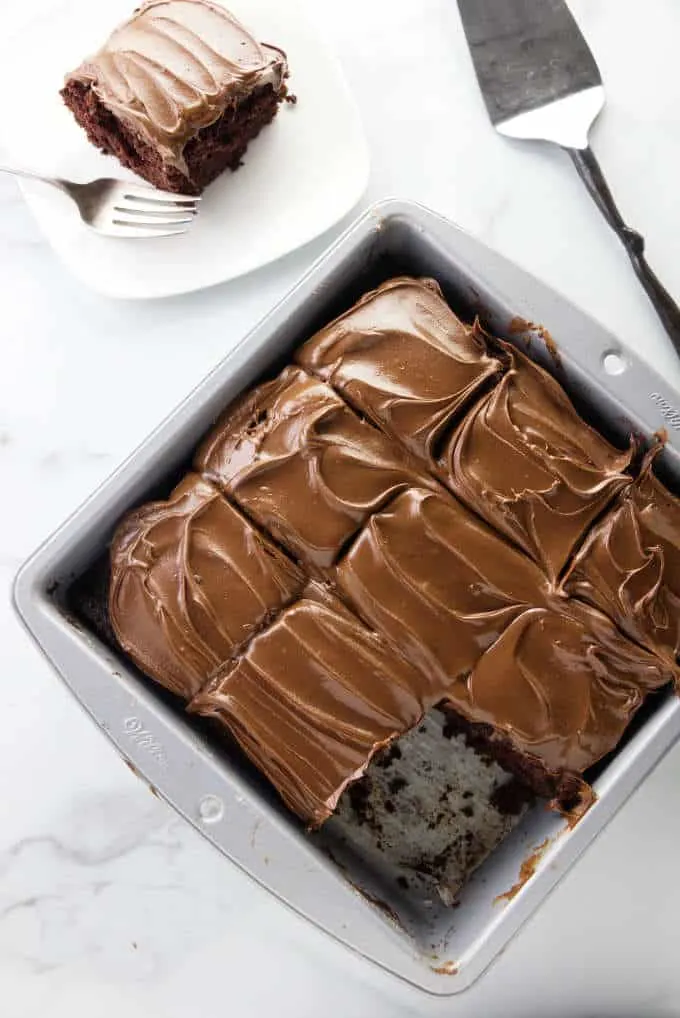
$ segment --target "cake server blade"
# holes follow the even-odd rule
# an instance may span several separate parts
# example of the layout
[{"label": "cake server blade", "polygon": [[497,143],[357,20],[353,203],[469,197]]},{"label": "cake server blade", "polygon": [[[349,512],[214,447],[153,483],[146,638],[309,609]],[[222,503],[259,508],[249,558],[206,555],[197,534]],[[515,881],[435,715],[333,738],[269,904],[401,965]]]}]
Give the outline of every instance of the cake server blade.
[{"label": "cake server blade", "polygon": [[[464,0],[458,0],[462,21],[481,90],[492,122],[501,133],[517,137],[546,139],[565,145],[586,146],[588,129],[604,104],[604,91],[599,70],[591,52],[572,15],[562,0]],[[564,102],[585,91],[589,92],[588,105]]]},{"label": "cake server blade", "polygon": [[590,128],[604,106],[605,94],[599,69],[585,39],[564,0],[458,0],[458,6],[480,88],[492,123],[500,133],[512,138],[550,141],[563,147],[568,153],[594,201],[625,247],[635,271],[675,348],[680,356],[680,309],[649,265],[644,255],[644,237],[627,225],[617,206],[588,140]]}]

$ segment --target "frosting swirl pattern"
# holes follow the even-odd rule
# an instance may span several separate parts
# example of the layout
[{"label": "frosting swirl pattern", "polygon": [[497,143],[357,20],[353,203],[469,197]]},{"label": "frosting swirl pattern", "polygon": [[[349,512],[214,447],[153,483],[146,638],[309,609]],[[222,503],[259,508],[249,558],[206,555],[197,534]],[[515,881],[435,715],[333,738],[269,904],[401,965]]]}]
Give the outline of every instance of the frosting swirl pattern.
[{"label": "frosting swirl pattern", "polygon": [[118,643],[147,675],[174,693],[188,699],[198,691],[209,676],[269,617],[298,594],[305,582],[300,572],[206,481],[190,473],[165,501],[149,503],[125,517],[112,540],[109,615]]},{"label": "frosting swirl pattern", "polygon": [[348,540],[371,514],[402,490],[415,485],[439,487],[419,466],[417,460],[367,423],[359,419],[327,385],[295,368],[287,368],[277,379],[260,386],[233,404],[199,449],[195,461],[196,469],[220,486],[281,543],[311,568],[330,566]]},{"label": "frosting swirl pattern", "polygon": [[546,580],[536,565],[496,535],[453,498],[421,490],[411,490],[397,497],[386,509],[372,517],[336,570],[337,584],[361,616],[376,630],[382,633],[430,680],[431,705],[442,699],[447,688],[470,671],[481,655],[525,607],[545,603],[548,594]]},{"label": "frosting swirl pattern", "polygon": [[430,457],[437,437],[486,381],[501,371],[500,362],[489,355],[475,328],[466,326],[455,316],[442,297],[439,286],[434,280],[397,277],[365,295],[348,311],[318,333],[297,351],[296,359],[304,368],[326,381],[372,422],[421,456]]},{"label": "frosting swirl pattern", "polygon": [[613,618],[622,629],[641,644],[658,651],[674,662],[680,653],[680,502],[647,470],[594,529],[575,560],[565,582],[566,592],[594,604]]},{"label": "frosting swirl pattern", "polygon": [[549,374],[520,353],[512,351],[513,366],[492,391],[471,410],[449,440],[442,459],[442,475],[452,491],[493,526],[514,541],[545,569],[551,580],[557,580],[570,555],[596,517],[632,479],[623,472],[630,464],[633,450],[618,451],[580,418],[564,391]]},{"label": "frosting swirl pattern", "polygon": [[678,674],[656,657],[625,638],[607,617],[590,607],[573,602],[554,610],[533,607],[516,618],[488,651],[480,658],[470,675],[457,681],[448,694],[455,709],[472,721],[487,723],[506,736],[517,750],[538,757],[553,774],[584,772],[615,747],[646,694],[672,681]]},{"label": "frosting swirl pattern", "polygon": [[217,719],[226,726],[258,768],[268,777],[288,806],[312,826],[318,826],[332,814],[344,789],[363,774],[374,754],[419,721],[423,712],[417,693],[421,681],[416,672],[346,610],[338,600],[328,594],[318,597],[313,589],[297,603],[286,609],[266,631],[256,635],[238,661],[226,667],[188,707],[193,712]]},{"label": "frosting swirl pattern", "polygon": [[[194,469],[166,501],[150,503],[126,517],[112,541],[109,615],[119,643],[142,670],[230,732],[291,808],[314,827],[330,817],[344,788],[363,774],[374,753],[417,724],[425,711],[440,704],[506,766],[575,817],[595,796],[580,774],[613,749],[647,693],[679,679],[675,661],[680,649],[680,504],[648,471],[635,483],[627,473],[633,452],[616,450],[582,420],[557,382],[521,354],[506,347],[509,370],[487,352],[480,333],[457,322],[435,283],[399,277],[370,293],[298,351],[298,363],[231,405],[195,454]],[[453,494],[429,476],[436,469]],[[331,588],[307,581],[322,574]]]}]

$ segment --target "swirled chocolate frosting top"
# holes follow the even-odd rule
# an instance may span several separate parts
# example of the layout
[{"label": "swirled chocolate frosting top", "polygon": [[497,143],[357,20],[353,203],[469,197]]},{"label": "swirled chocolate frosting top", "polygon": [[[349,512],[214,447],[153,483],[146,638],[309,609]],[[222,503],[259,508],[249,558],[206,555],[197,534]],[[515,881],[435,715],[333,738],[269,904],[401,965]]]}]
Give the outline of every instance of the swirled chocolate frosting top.
[{"label": "swirled chocolate frosting top", "polygon": [[326,384],[296,368],[286,368],[279,377],[260,386],[232,404],[199,449],[194,463],[197,470],[221,487],[290,552],[311,568],[330,566],[345,544],[370,515],[401,491],[414,486],[435,486],[415,457],[358,416]]},{"label": "swirled chocolate frosting top", "polygon": [[591,523],[632,479],[625,472],[632,460],[632,448],[618,450],[580,418],[564,390],[547,372],[517,351],[511,351],[511,370],[501,379],[497,386],[468,412],[447,443],[441,462],[444,478],[456,495],[499,531],[505,534],[541,565],[552,580],[556,580]]},{"label": "swirled chocolate frosting top", "polygon": [[450,311],[435,280],[396,277],[363,296],[352,308],[314,336],[298,351],[296,359],[302,367],[326,381],[361,413],[387,433],[401,441],[415,453],[429,458],[437,438],[487,380],[501,372],[500,362],[489,354],[475,327],[466,326]]},{"label": "swirled chocolate frosting top", "polygon": [[680,501],[647,469],[594,528],[566,578],[565,587],[568,594],[580,597],[603,610],[626,632],[643,645],[663,654],[674,663],[680,652]]},{"label": "swirled chocolate frosting top", "polygon": [[273,47],[259,43],[237,19],[221,6],[206,0],[149,0],[112,33],[102,48],[68,76],[67,80],[79,80],[89,84],[104,105],[139,132],[159,151],[166,162],[182,169],[184,165],[182,154],[185,144],[201,129],[215,122],[224,113],[226,106],[261,85],[272,85],[278,92],[287,71],[285,54]]},{"label": "swirled chocolate frosting top", "polygon": [[300,600],[283,612],[270,627],[256,636],[239,659],[222,669],[189,706],[190,711],[216,719],[226,726],[258,768],[268,776],[288,806],[312,826],[317,826],[331,815],[345,787],[362,775],[375,752],[418,723],[423,711],[419,694],[423,683],[417,673],[376,634],[360,623],[335,596],[311,585]]},{"label": "swirled chocolate frosting top", "polygon": [[[489,733],[482,737],[540,791],[561,796],[565,783],[613,749],[648,692],[679,680],[674,658],[680,646],[680,513],[677,501],[648,473],[633,482],[630,449],[617,450],[582,420],[557,381],[519,353],[490,354],[480,330],[458,321],[433,281],[398,277],[377,288],[297,351],[297,364],[244,393],[217,422],[195,455],[194,469],[166,501],[149,503],[126,517],[112,541],[109,613],[119,644],[143,671],[228,730],[297,814],[317,825],[331,814],[343,789],[362,774],[375,752],[405,732],[436,704]],[[177,4],[197,9],[198,0]]]},{"label": "swirled chocolate frosting top", "polygon": [[254,631],[297,595],[305,583],[298,569],[222,497],[214,485],[190,473],[165,501],[148,503],[125,517],[115,534],[111,546],[110,620],[119,643],[141,669],[170,691],[187,699],[197,692],[210,675],[248,639]]},{"label": "swirled chocolate frosting top", "polygon": [[489,648],[513,619],[529,606],[545,604],[550,594],[545,577],[537,566],[450,496],[411,488],[397,497],[382,511],[373,515],[336,569],[335,581],[355,610],[377,631],[383,633],[428,680],[431,692],[429,707],[444,697],[445,691],[472,668],[485,649]]},{"label": "swirled chocolate frosting top", "polygon": [[540,759],[550,772],[582,773],[617,745],[626,727],[647,694],[677,679],[676,670],[626,638],[608,618],[589,606],[576,602],[556,603],[554,609],[532,608],[515,618],[470,673],[452,686],[447,699],[469,720],[490,724],[507,738],[516,749]]}]

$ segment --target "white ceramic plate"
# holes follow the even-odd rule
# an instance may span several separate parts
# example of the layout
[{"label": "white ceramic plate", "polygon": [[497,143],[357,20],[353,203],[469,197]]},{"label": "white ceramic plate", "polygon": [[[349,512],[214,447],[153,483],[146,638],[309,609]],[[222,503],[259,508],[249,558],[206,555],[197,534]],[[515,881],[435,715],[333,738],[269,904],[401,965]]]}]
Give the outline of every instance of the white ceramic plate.
[{"label": "white ceramic plate", "polygon": [[[164,239],[130,240],[100,237],[87,228],[59,191],[27,180],[21,184],[27,201],[56,252],[80,280],[108,296],[132,298],[160,297],[194,290],[234,278],[289,252],[331,227],[358,202],[367,184],[369,166],[368,151],[358,112],[335,57],[316,32],[300,0],[227,0],[226,5],[262,40],[280,45],[288,54],[291,71],[290,88],[298,97],[297,105],[284,104],[277,117],[248,148],[244,166],[235,173],[226,172],[205,192],[200,215],[188,234]],[[21,102],[3,104],[3,145],[11,157],[39,170],[81,181],[103,176],[132,177],[113,158],[103,156],[90,145],[57,94],[65,74],[102,43],[112,28],[134,10],[136,0],[54,0],[54,5],[14,41],[9,52],[0,55],[0,93],[10,97],[21,82]]]}]

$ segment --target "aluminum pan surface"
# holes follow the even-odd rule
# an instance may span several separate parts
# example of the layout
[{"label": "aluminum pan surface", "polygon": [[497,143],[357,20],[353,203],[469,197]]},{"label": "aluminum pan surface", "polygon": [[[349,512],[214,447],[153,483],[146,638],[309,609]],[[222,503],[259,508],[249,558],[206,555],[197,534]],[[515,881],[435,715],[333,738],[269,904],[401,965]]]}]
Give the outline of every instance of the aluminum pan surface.
[{"label": "aluminum pan surface", "polygon": [[[25,624],[81,704],[140,774],[225,854],[281,900],[352,949],[429,994],[448,996],[465,988],[476,979],[680,734],[680,700],[665,698],[595,783],[600,799],[573,831],[542,809],[533,811],[468,884],[446,927],[440,929],[437,949],[425,955],[408,936],[362,897],[292,819],[237,763],[230,765],[119,658],[65,612],[60,592],[103,550],[120,515],[179,465],[223,406],[264,371],[281,362],[296,344],[372,284],[382,268],[436,276],[455,305],[469,314],[478,309],[496,332],[507,335],[517,317],[547,326],[561,356],[558,369],[537,332],[531,354],[555,371],[578,401],[597,409],[613,432],[634,429],[649,434],[666,425],[671,436],[664,458],[669,475],[680,483],[680,396],[604,329],[551,290],[439,216],[411,203],[387,201],[370,208],[319,260],[294,289],[22,568],[15,585],[15,602]],[[511,901],[494,901],[516,883],[523,860],[535,856],[536,873]],[[604,371],[604,356],[613,352],[623,356],[626,369],[616,376]]]}]

